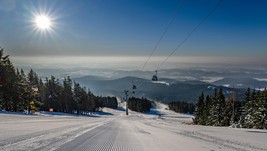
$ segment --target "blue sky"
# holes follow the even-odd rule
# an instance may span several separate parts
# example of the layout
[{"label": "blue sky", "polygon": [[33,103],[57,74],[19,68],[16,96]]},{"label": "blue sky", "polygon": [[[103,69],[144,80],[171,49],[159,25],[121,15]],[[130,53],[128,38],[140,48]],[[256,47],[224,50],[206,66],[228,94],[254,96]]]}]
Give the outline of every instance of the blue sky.
[{"label": "blue sky", "polygon": [[[6,49],[5,53],[15,56],[68,56],[72,55],[79,56],[148,56],[155,46],[161,35],[173,17],[178,8],[179,13],[172,24],[156,50],[153,56],[164,56],[169,55],[186,36],[208,13],[216,4],[218,0],[107,0],[49,0],[45,1],[31,0],[16,1],[14,0],[0,0],[0,46]],[[267,55],[267,1],[263,0],[250,1],[248,0],[224,0],[222,4],[216,10],[198,29],[174,55],[179,56],[205,56],[209,55],[213,56],[224,55]],[[43,32],[37,30],[33,22],[35,14],[44,14],[50,16],[52,20],[52,30]]]}]

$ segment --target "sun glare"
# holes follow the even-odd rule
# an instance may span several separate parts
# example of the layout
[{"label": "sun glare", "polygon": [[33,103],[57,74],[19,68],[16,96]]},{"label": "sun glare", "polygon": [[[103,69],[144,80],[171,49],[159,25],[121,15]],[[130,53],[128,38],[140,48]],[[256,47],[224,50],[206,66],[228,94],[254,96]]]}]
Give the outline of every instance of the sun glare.
[{"label": "sun glare", "polygon": [[42,30],[46,30],[50,29],[51,25],[51,21],[49,17],[48,16],[40,15],[41,16],[36,16],[35,21],[37,27]]}]

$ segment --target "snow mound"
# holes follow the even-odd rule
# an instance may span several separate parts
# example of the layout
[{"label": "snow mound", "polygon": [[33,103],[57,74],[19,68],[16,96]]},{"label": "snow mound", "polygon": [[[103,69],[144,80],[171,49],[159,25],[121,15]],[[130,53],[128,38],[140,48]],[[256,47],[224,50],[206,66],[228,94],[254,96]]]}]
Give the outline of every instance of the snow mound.
[{"label": "snow mound", "polygon": [[224,77],[202,77],[202,80],[201,81],[208,83],[213,83],[220,80],[224,79]]},{"label": "snow mound", "polygon": [[34,113],[35,115],[44,116],[52,116],[56,117],[54,116],[67,117],[73,117],[82,116],[95,117],[99,116],[98,112],[89,112],[86,114],[84,114],[80,115],[82,114],[76,115],[78,114],[73,114],[61,112],[53,112],[45,111],[42,111]]},{"label": "snow mound", "polygon": [[152,81],[152,83],[163,84],[169,86],[170,84],[170,83],[163,81]]},{"label": "snow mound", "polygon": [[266,81],[267,83],[267,79],[261,78],[254,78],[255,80],[260,81]]},{"label": "snow mound", "polygon": [[164,104],[160,102],[154,101],[155,105],[154,108],[159,109],[168,110],[169,109],[168,105]]}]

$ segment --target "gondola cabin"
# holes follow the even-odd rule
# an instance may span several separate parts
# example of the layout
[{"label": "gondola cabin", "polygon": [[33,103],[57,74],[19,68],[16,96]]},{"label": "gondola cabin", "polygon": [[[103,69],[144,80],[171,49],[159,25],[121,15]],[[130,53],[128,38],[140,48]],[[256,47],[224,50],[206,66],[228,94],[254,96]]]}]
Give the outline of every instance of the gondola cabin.
[{"label": "gondola cabin", "polygon": [[158,81],[157,73],[157,69],[155,72],[155,75],[153,75],[152,80],[153,81]]}]

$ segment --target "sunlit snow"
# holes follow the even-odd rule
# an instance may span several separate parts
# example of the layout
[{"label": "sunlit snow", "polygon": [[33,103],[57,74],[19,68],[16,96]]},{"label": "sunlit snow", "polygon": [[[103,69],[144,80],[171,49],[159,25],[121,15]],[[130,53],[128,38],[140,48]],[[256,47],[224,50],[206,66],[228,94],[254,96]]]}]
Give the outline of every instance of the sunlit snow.
[{"label": "sunlit snow", "polygon": [[170,83],[163,81],[152,81],[152,83],[164,84],[168,86],[170,85]]},{"label": "sunlit snow", "polygon": [[193,151],[197,150],[200,151],[223,150],[231,151],[232,150],[248,150],[258,151],[267,150],[267,145],[265,141],[267,138],[267,130],[239,129],[227,127],[216,127],[191,125],[193,116],[191,115],[179,114],[172,111],[168,110],[166,105],[158,104],[158,108],[153,109],[149,112],[144,114],[130,111],[128,116],[125,115],[125,111],[121,109],[116,110],[104,108],[102,112],[110,114],[102,114],[97,117],[89,116],[79,116],[62,113],[53,113],[43,112],[33,115],[16,114],[2,111],[0,114],[0,150],[70,150],[74,151],[83,150],[111,150],[115,151],[119,150],[146,151],[160,151],[164,150],[173,151],[180,150]]}]

